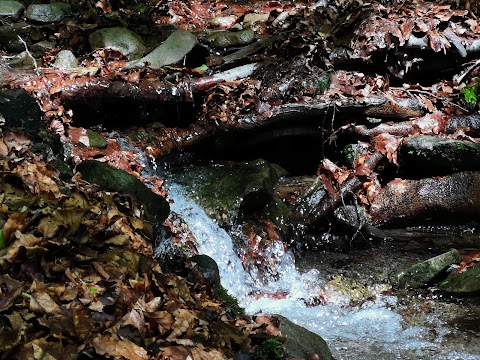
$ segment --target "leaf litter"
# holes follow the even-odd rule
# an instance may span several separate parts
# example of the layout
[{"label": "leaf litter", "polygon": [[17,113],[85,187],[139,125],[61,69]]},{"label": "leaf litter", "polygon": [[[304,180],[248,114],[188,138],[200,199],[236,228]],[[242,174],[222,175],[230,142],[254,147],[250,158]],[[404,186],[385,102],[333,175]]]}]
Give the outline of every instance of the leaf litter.
[{"label": "leaf litter", "polygon": [[254,347],[269,336],[264,324],[256,324],[252,318],[245,316],[234,318],[227,316],[227,306],[216,298],[208,284],[199,283],[184,264],[184,276],[163,272],[159,262],[153,256],[153,225],[143,220],[134,201],[123,194],[99,191],[97,187],[82,180],[79,174],[66,179],[52,166],[36,158],[28,147],[22,146],[23,157],[16,157],[16,146],[10,146],[7,156],[0,160],[1,189],[0,204],[0,224],[5,245],[0,251],[0,359],[80,359],[84,358],[149,360],[154,359],[221,359],[233,357],[235,352],[254,353]]}]

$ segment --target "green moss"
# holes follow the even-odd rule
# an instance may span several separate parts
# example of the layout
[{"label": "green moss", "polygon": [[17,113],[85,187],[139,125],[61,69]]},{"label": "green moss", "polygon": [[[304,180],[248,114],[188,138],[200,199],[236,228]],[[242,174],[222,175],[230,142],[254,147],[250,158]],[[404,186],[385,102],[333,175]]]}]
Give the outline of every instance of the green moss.
[{"label": "green moss", "polygon": [[239,306],[238,301],[235,297],[231,296],[223,286],[219,284],[217,284],[214,289],[214,293],[218,300],[222,301],[226,306],[226,313],[228,318],[233,319],[245,315],[245,310]]},{"label": "green moss", "polygon": [[264,341],[259,345],[257,347],[257,353],[261,359],[267,359],[271,360],[276,359],[282,359],[284,356],[283,346],[281,341],[276,338],[271,338]]},{"label": "green moss", "polygon": [[101,149],[103,149],[107,147],[107,142],[105,138],[97,133],[89,129],[87,131],[87,135],[89,140],[89,144],[91,147],[95,147]]},{"label": "green moss", "polygon": [[82,178],[87,181],[98,185],[102,190],[113,191],[129,194],[144,205],[145,209],[145,215],[148,220],[162,223],[166,218],[170,211],[168,202],[161,196],[154,193],[144,184],[138,179],[132,175],[122,170],[112,168],[107,164],[94,161],[86,161],[76,166],[77,170],[82,174]]}]

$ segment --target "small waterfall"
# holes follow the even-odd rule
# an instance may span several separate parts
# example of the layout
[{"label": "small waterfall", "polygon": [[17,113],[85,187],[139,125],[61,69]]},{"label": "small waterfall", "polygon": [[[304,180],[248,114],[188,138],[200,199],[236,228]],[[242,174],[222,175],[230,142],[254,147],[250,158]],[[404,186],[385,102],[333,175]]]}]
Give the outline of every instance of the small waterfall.
[{"label": "small waterfall", "polygon": [[[445,345],[444,339],[451,332],[437,319],[430,320],[434,323],[433,330],[405,324],[402,316],[392,310],[400,307],[396,297],[379,295],[376,300],[366,302],[359,306],[346,306],[340,301],[312,307],[307,306],[303,300],[317,295],[327,282],[316,268],[301,274],[296,268],[293,258],[283,253],[283,247],[273,248],[276,257],[280,259],[277,269],[281,276],[267,284],[263,284],[246,272],[233,248],[232,240],[226,231],[219,227],[204,211],[200,206],[186,196],[184,188],[176,183],[164,171],[157,169],[154,159],[148,160],[145,154],[121,139],[117,140],[123,147],[138,154],[145,165],[144,176],[157,175],[166,180],[166,188],[170,198],[174,201],[170,208],[183,218],[196,238],[199,251],[213,258],[218,264],[222,284],[231,295],[235,296],[248,314],[281,314],[296,323],[320,335],[327,341],[332,352],[337,360],[414,360],[425,359],[448,360],[480,360],[480,355],[454,350]],[[288,295],[280,300],[267,296],[259,297],[251,296],[256,291],[272,293],[285,291]]]},{"label": "small waterfall", "polygon": [[198,247],[201,253],[209,256],[215,260],[219,268],[222,284],[228,291],[232,296],[233,294],[241,303],[254,288],[254,281],[250,275],[245,272],[239,258],[234,252],[231,238],[226,231],[218,226],[205,212],[199,205],[185,196],[183,187],[171,182],[167,184],[169,197],[174,201],[170,206],[171,210],[181,215],[196,238]]},{"label": "small waterfall", "polygon": [[[439,324],[434,333],[418,326],[406,326],[401,315],[391,310],[399,306],[395,296],[378,296],[376,300],[366,302],[359,306],[346,306],[340,302],[334,302],[318,306],[308,307],[303,299],[307,299],[316,294],[322,289],[326,282],[318,271],[314,269],[301,274],[287,255],[280,265],[281,278],[262,284],[245,271],[233,248],[232,240],[227,232],[218,226],[204,211],[200,206],[186,196],[184,189],[166,176],[166,188],[170,198],[174,201],[171,205],[171,209],[183,218],[196,238],[199,251],[211,257],[217,262],[220,272],[222,284],[230,294],[236,297],[249,314],[280,314],[300,325],[322,336],[328,343],[336,359],[378,360],[411,359],[480,360],[479,355],[451,352],[443,348],[442,339],[449,332]],[[268,296],[258,297],[250,295],[256,291],[271,293],[285,291],[288,295],[280,300]]]}]

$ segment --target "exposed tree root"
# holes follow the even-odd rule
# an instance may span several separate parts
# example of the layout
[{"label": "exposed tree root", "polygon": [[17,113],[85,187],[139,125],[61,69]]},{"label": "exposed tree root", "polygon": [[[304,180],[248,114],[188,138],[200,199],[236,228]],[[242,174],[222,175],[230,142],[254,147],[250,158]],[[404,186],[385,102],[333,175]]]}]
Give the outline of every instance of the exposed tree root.
[{"label": "exposed tree root", "polygon": [[438,219],[447,218],[453,221],[453,217],[463,221],[480,217],[480,194],[478,190],[480,186],[480,172],[460,172],[449,176],[434,178],[427,178],[419,180],[408,180],[396,179],[385,186],[374,198],[370,209],[373,225],[380,225],[400,220],[432,218],[433,217]]}]

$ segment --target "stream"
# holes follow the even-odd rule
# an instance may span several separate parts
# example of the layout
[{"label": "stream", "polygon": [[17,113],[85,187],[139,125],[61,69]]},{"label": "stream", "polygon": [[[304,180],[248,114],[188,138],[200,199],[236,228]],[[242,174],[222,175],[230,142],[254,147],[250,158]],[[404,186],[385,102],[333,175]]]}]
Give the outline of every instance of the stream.
[{"label": "stream", "polygon": [[[332,275],[340,271],[350,276],[370,281],[372,289],[379,285],[371,271],[390,271],[401,265],[406,253],[385,243],[374,249],[355,250],[355,254],[327,253],[311,253],[296,260],[291,254],[284,252],[282,247],[272,249],[281,277],[265,284],[245,272],[239,259],[235,253],[229,234],[210,219],[199,205],[185,196],[185,190],[167,177],[166,187],[172,200],[171,209],[184,219],[197,239],[198,251],[213,258],[219,266],[222,285],[236,298],[249,315],[263,313],[280,314],[323,337],[337,360],[346,359],[368,360],[413,359],[480,360],[480,334],[478,323],[478,307],[453,301],[444,301],[427,294],[414,297],[407,295],[403,297],[378,294],[375,299],[356,306],[349,305],[338,296],[325,304],[307,307],[304,300],[316,294]],[[275,299],[265,296],[260,298],[249,295],[258,291],[262,293],[289,292],[284,299]],[[418,260],[428,258],[425,254],[417,254]],[[334,263],[340,269],[331,268]]]}]

